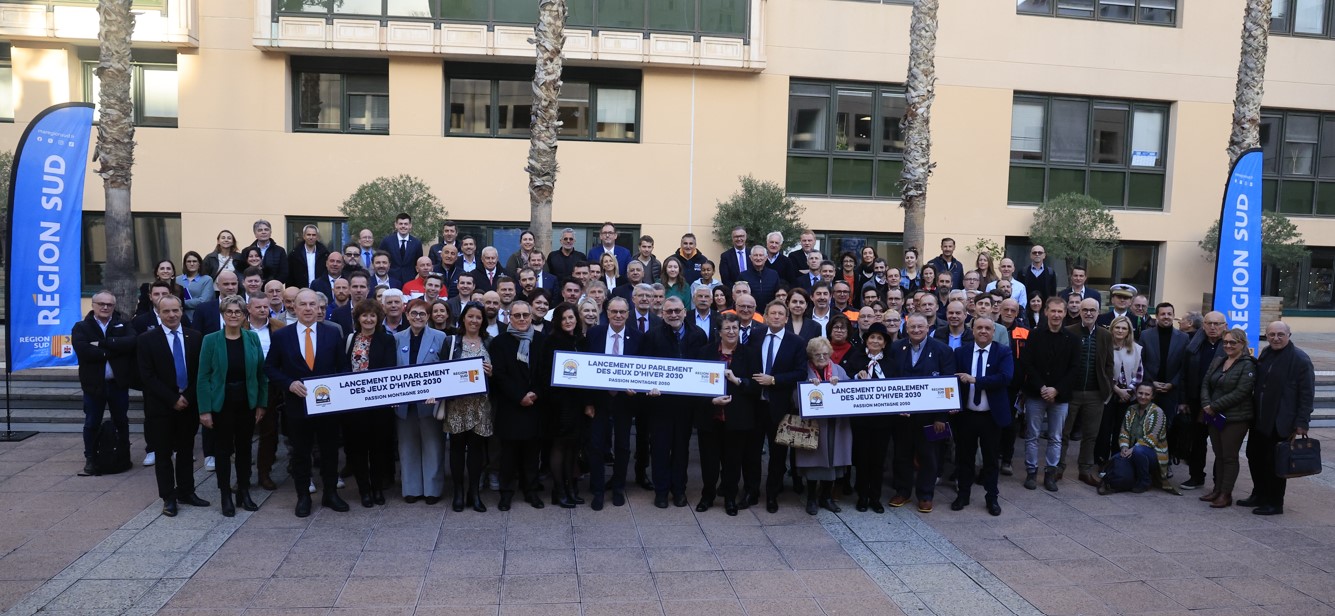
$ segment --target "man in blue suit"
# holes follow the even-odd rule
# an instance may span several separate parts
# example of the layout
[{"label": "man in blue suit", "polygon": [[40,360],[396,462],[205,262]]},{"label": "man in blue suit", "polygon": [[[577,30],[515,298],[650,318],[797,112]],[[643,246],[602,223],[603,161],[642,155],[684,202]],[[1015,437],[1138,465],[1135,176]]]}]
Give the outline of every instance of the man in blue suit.
[{"label": "man in blue suit", "polygon": [[312,504],[308,487],[311,481],[312,447],[317,440],[322,451],[320,471],[324,486],[323,506],[341,512],[349,511],[349,505],[337,495],[338,465],[338,418],[333,416],[309,415],[307,409],[308,391],[303,379],[332,375],[350,371],[347,353],[343,352],[343,342],[334,324],[317,321],[319,308],[316,292],[306,289],[299,292],[294,303],[298,321],[273,333],[265,368],[266,374],[272,383],[285,393],[284,421],[293,447],[291,461],[293,482],[298,494],[296,517],[309,517]]},{"label": "man in blue suit", "polygon": [[618,235],[615,226],[610,222],[605,222],[600,229],[599,238],[600,244],[590,249],[587,255],[587,260],[592,263],[599,263],[603,253],[612,253],[617,260],[620,272],[626,272],[632,256],[628,249],[615,243]]},{"label": "man in blue suit", "polygon": [[405,212],[401,212],[395,217],[395,233],[384,237],[379,244],[379,250],[385,251],[389,255],[390,261],[390,275],[400,281],[407,281],[413,279],[416,275],[415,267],[418,258],[424,255],[421,240],[412,235],[412,216]]},{"label": "man in blue suit", "polygon": [[[613,506],[625,505],[625,485],[630,456],[630,433],[632,419],[635,415],[634,404],[628,393],[599,391],[592,394],[594,412],[587,452],[590,469],[591,508],[595,510],[602,510],[606,491],[610,486]],[[609,355],[638,355],[642,334],[635,328],[627,326],[631,306],[626,299],[618,296],[609,300],[606,312],[608,323],[591,328],[587,336],[588,352]],[[605,457],[609,447],[613,454],[613,467],[611,480],[606,479]]]},{"label": "man in blue suit", "polygon": [[[893,469],[893,487],[896,495],[888,502],[891,507],[900,507],[909,502],[915,489],[918,497],[918,511],[929,514],[933,508],[934,488],[937,477],[941,445],[940,441],[928,441],[923,427],[930,427],[938,433],[946,431],[946,413],[918,413],[900,417],[892,429],[892,437],[894,444]],[[906,338],[896,341],[891,350],[892,357],[899,365],[899,373],[905,377],[919,377],[953,375],[957,373],[954,353],[949,346],[930,336],[926,317],[920,313],[914,313],[905,318]]]},{"label": "man in blue suit", "polygon": [[[765,335],[751,335],[748,344],[760,352],[762,372],[751,376],[761,386],[762,394],[757,416],[765,421],[765,434],[769,447],[768,475],[766,481],[766,509],[770,514],[778,511],[778,495],[781,491],[789,448],[774,441],[776,428],[785,414],[793,413],[793,392],[799,381],[806,379],[806,344],[795,335],[787,332],[788,310],[782,302],[774,301],[765,306]],[[756,501],[756,486],[746,486],[746,501],[749,506]],[[744,460],[758,460],[759,456],[744,455]],[[753,470],[752,475],[758,477],[758,470]],[[760,439],[752,439],[758,447]]]},{"label": "man in blue suit", "polygon": [[981,316],[974,319],[972,342],[955,350],[954,354],[960,385],[962,408],[952,419],[955,440],[958,484],[957,497],[951,505],[953,511],[960,511],[969,504],[971,488],[975,480],[975,454],[981,447],[983,459],[981,482],[985,490],[987,511],[994,516],[1000,516],[1001,510],[998,500],[999,452],[1001,430],[1012,423],[1011,407],[1008,390],[1014,374],[1014,359],[1009,349],[994,341],[994,326],[990,317]]}]

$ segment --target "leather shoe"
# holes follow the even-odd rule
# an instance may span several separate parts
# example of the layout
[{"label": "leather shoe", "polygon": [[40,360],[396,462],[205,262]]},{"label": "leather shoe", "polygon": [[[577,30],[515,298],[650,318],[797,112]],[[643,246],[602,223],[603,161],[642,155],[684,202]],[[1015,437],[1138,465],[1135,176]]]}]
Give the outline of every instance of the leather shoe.
[{"label": "leather shoe", "polygon": [[230,495],[224,494],[221,500],[221,511],[223,516],[228,518],[235,517],[236,513],[235,505]]},{"label": "leather shoe", "polygon": [[706,498],[702,496],[695,509],[696,511],[701,513],[706,512],[712,507],[714,503],[714,497]]},{"label": "leather shoe", "polygon": [[368,492],[363,492],[360,496],[361,503],[364,508],[371,508],[375,507],[374,502],[372,495]]},{"label": "leather shoe", "polygon": [[1233,500],[1230,493],[1221,493],[1215,500],[1210,503],[1210,507],[1220,509],[1232,506]]},{"label": "leather shoe", "polygon": [[613,506],[620,507],[625,505],[626,501],[625,493],[620,490],[614,490],[612,494],[612,502]]},{"label": "leather shoe", "polygon": [[440,501],[440,497],[434,496],[428,496],[424,498],[424,500],[426,505],[435,505]]},{"label": "leather shoe", "polygon": [[1282,507],[1269,505],[1256,507],[1252,512],[1254,514],[1264,516],[1279,515],[1283,513]]},{"label": "leather shoe", "polygon": [[178,499],[181,504],[185,504],[197,507],[206,507],[210,505],[209,501],[204,500],[194,493],[192,493],[184,497]]},{"label": "leather shoe", "polygon": [[346,512],[350,510],[349,505],[333,490],[327,490],[322,499],[322,506],[337,512]]},{"label": "leather shoe", "polygon": [[869,506],[872,511],[877,514],[884,514],[885,510],[884,506],[880,503],[879,498],[875,499],[869,499]]},{"label": "leather shoe", "polygon": [[1209,502],[1215,500],[1219,496],[1219,492],[1217,488],[1204,495],[1198,497],[1198,500],[1204,502]]},{"label": "leather shoe", "polygon": [[404,495],[403,500],[405,503],[412,504],[417,502],[421,497],[414,495]]},{"label": "leather shoe", "polygon": [[1251,495],[1246,498],[1235,501],[1236,506],[1247,507],[1258,507],[1262,506],[1261,500],[1254,495]]},{"label": "leather shoe", "polygon": [[298,495],[298,500],[295,509],[295,517],[302,518],[308,517],[311,513],[312,507],[312,501],[308,493],[302,493]]},{"label": "leather shoe", "polygon": [[164,505],[163,503],[162,514],[167,517],[174,517],[179,513],[178,505],[175,499],[163,499]]},{"label": "leather shoe", "polygon": [[669,506],[669,500],[667,494],[660,494],[655,496],[654,504],[656,508],[665,509]]},{"label": "leather shoe", "polygon": [[987,510],[990,515],[995,516],[1001,516],[1001,507],[998,502],[992,501],[987,503]]},{"label": "leather shoe", "polygon": [[856,502],[855,506],[855,510],[859,512],[866,512],[869,507],[869,499],[865,497],[859,497]]},{"label": "leather shoe", "polygon": [[259,479],[258,485],[262,488],[266,490],[272,491],[277,489],[277,485],[273,482],[271,478],[267,476],[264,476]]},{"label": "leather shoe", "polygon": [[497,508],[500,511],[510,511],[513,497],[513,492],[506,492],[501,495]]},{"label": "leather shoe", "polygon": [[604,496],[602,493],[593,495],[592,500],[590,504],[590,508],[595,511],[602,511],[604,504]]},{"label": "leather shoe", "polygon": [[1080,481],[1092,487],[1098,487],[1099,483],[1100,483],[1098,479],[1094,474],[1090,473],[1081,473],[1079,477]]},{"label": "leather shoe", "polygon": [[779,508],[778,504],[777,497],[773,496],[767,496],[766,501],[766,511],[769,513],[777,513]]},{"label": "leather shoe", "polygon": [[933,509],[933,502],[930,500],[919,500],[918,505],[918,511],[921,513],[931,513]]},{"label": "leather shoe", "polygon": [[834,513],[840,513],[842,509],[833,498],[826,497],[819,499],[819,506],[828,510]]},{"label": "leather shoe", "polygon": [[258,506],[251,497],[248,489],[245,490],[240,490],[236,493],[235,498],[236,505],[247,511],[258,511]]},{"label": "leather shoe", "polygon": [[892,507],[896,508],[904,506],[906,504],[911,500],[908,496],[897,495],[892,497],[888,503]]},{"label": "leather shoe", "polygon": [[748,492],[743,501],[739,504],[739,508],[748,508],[757,505],[759,502],[759,497],[758,492]]},{"label": "leather shoe", "polygon": [[81,476],[95,476],[98,474],[96,465],[90,460],[88,460],[85,465],[82,471],[78,474]]},{"label": "leather shoe", "polygon": [[636,484],[641,488],[646,490],[653,491],[654,487],[653,483],[647,477],[641,476],[636,479]]},{"label": "leather shoe", "polygon": [[960,511],[969,505],[969,499],[961,496],[958,497],[951,503],[950,508],[953,511]]},{"label": "leather shoe", "polygon": [[673,505],[676,507],[685,507],[689,504],[686,496],[682,495],[677,495],[673,497]]},{"label": "leather shoe", "polygon": [[732,499],[725,499],[724,507],[726,515],[731,516],[738,516],[738,507],[736,502]]}]

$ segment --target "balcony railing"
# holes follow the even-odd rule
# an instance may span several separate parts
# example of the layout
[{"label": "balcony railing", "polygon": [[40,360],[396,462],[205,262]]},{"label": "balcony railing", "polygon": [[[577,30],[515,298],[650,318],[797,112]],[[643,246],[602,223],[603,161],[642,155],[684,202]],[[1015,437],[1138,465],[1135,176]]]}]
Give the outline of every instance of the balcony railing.
[{"label": "balcony railing", "polygon": [[[0,0],[0,38],[23,39],[98,40],[99,20],[96,12],[97,0]],[[132,40],[137,44],[162,44],[193,47],[198,45],[198,18],[195,0],[133,0],[132,9],[136,14],[136,24]]]}]

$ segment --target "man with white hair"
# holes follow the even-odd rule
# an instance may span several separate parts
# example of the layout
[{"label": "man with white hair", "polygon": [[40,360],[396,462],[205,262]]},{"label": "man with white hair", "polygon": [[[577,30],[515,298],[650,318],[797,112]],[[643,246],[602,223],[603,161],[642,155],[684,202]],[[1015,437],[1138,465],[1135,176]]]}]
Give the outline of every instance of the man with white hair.
[{"label": "man with white hair", "polygon": [[487,246],[482,249],[480,256],[480,266],[474,273],[474,281],[478,292],[484,292],[495,290],[497,281],[503,276],[509,276],[499,263],[499,254],[495,247]]},{"label": "man with white hair", "polygon": [[782,251],[784,244],[784,239],[782,233],[774,231],[767,234],[765,247],[766,253],[766,261],[764,267],[775,271],[781,281],[785,282],[791,286],[797,283],[797,272],[794,268],[791,261]]}]

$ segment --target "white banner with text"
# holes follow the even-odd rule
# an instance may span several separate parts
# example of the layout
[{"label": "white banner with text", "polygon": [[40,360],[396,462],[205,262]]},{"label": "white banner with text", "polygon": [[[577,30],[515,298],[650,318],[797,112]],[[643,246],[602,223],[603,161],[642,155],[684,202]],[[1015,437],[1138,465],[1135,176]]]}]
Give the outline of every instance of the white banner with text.
[{"label": "white banner with text", "polygon": [[432,398],[441,399],[488,393],[481,357],[459,360],[351,373],[305,380],[307,391],[307,413],[313,415],[416,402]]},{"label": "white banner with text", "polygon": [[574,352],[555,352],[551,380],[551,386],[617,391],[647,392],[654,389],[666,394],[716,397],[726,393],[725,364],[719,361],[682,360],[635,356],[621,356]]},{"label": "white banner with text", "polygon": [[799,390],[802,417],[806,419],[871,415],[955,411],[960,409],[959,386],[956,376],[937,376],[868,380],[851,380],[832,384],[827,382],[814,385],[808,382],[801,383]]}]

